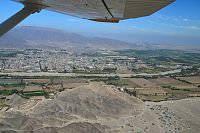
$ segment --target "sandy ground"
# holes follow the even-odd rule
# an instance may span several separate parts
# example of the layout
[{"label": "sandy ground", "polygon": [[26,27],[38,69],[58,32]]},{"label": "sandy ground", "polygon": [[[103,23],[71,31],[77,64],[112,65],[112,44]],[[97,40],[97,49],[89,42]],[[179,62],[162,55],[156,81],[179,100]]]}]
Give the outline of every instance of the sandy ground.
[{"label": "sandy ground", "polygon": [[153,133],[182,133],[198,133],[200,130],[200,112],[199,114],[200,108],[200,98],[195,98],[191,99],[184,99],[176,101],[168,101],[156,103],[152,102],[145,102],[145,109],[141,115],[134,117],[137,119],[133,119],[129,121],[132,124],[137,127],[138,131],[136,132]]},{"label": "sandy ground", "polygon": [[59,93],[53,100],[46,100],[36,103],[30,100],[26,101],[15,95],[9,104],[17,105],[5,112],[0,112],[0,132],[6,131],[7,132],[22,132],[51,133],[123,133],[198,133],[200,130],[200,98],[196,98],[184,99],[176,101],[168,101],[156,103],[154,102],[143,102],[136,98],[107,86],[98,83],[94,83],[83,86],[70,90]]}]

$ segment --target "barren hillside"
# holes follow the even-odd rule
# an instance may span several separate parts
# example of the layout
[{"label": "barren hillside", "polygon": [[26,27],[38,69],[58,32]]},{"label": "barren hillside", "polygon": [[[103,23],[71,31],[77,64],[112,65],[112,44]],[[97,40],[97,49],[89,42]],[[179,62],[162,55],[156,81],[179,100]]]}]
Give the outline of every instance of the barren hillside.
[{"label": "barren hillside", "polygon": [[[139,132],[144,133],[165,133],[198,132],[199,130],[200,117],[199,113],[200,109],[200,98],[178,100],[180,101],[169,101],[157,103],[149,102],[145,103],[134,97],[118,91],[110,86],[106,86],[102,83],[97,83],[95,82],[88,85],[84,85],[71,90],[66,90],[60,93],[52,100],[45,100],[38,102],[27,100],[26,101],[21,99],[16,95],[10,98],[11,99],[9,104],[13,105],[11,109],[0,113],[0,132],[25,132],[48,133],[107,133],[126,133],[131,132],[135,133]],[[19,99],[16,101],[12,99]]]}]

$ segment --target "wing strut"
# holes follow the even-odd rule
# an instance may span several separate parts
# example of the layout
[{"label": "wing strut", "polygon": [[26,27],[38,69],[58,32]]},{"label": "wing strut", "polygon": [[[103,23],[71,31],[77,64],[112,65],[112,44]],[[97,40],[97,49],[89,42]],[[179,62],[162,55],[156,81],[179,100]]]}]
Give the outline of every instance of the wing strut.
[{"label": "wing strut", "polygon": [[29,16],[30,15],[36,12],[40,11],[40,9],[36,7],[27,5],[27,7],[25,4],[25,7],[17,13],[1,24],[0,25],[0,37],[10,30],[14,27],[19,23]]}]

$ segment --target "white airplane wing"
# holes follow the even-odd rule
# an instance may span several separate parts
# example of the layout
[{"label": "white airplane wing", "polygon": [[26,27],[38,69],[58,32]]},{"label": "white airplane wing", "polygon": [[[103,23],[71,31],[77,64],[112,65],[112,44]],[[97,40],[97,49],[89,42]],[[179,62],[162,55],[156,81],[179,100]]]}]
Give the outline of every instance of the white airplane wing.
[{"label": "white airplane wing", "polygon": [[[12,26],[8,26],[8,24],[4,23],[3,22],[0,26],[0,36],[6,32],[5,30],[9,30],[29,15],[42,9],[46,9],[48,10],[66,14],[77,17],[96,21],[103,22],[118,22],[125,19],[136,18],[150,15],[164,7],[175,1],[176,0],[13,0],[20,3],[21,3],[25,5],[26,9],[27,10],[22,13],[18,12],[17,14],[19,19],[20,20],[16,21],[17,18],[14,19],[15,23],[12,22]],[[11,23],[11,20],[8,21]],[[4,28],[1,27],[4,26]]]}]

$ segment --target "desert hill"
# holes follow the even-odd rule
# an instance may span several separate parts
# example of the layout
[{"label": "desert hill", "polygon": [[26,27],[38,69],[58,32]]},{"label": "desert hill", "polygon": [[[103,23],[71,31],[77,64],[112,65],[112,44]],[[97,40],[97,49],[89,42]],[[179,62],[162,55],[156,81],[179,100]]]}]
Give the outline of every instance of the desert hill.
[{"label": "desert hill", "polygon": [[55,133],[124,133],[131,132],[135,133],[139,132],[144,133],[189,133],[193,132],[195,133],[199,131],[200,115],[199,116],[200,106],[200,98],[196,98],[184,99],[176,101],[168,101],[156,103],[152,102],[144,102],[134,97],[119,91],[116,89],[101,83],[92,82],[88,85],[80,86],[70,90],[66,90],[60,93],[52,100],[44,100],[40,102],[36,102],[27,100],[26,103],[15,95],[12,97],[18,100],[14,102],[11,98],[10,104],[14,104],[12,109],[0,113],[0,132],[18,133],[18,132]]},{"label": "desert hill", "polygon": [[[111,132],[112,128],[105,123],[108,121],[115,121],[121,117],[128,117],[137,114],[137,110],[140,110],[144,108],[144,103],[140,100],[134,97],[131,97],[127,94],[120,92],[113,91],[113,89],[108,87],[104,87],[103,84],[91,83],[89,85],[81,86],[71,90],[67,90],[59,94],[55,99],[51,100],[45,100],[37,104],[31,108],[28,107],[24,110],[19,112],[17,111],[12,111],[4,113],[0,119],[1,126],[0,130],[2,129],[7,130],[18,131],[22,130],[25,131],[46,132],[51,133],[59,132],[80,133],[100,133]],[[15,108],[18,109],[18,107]]]}]

